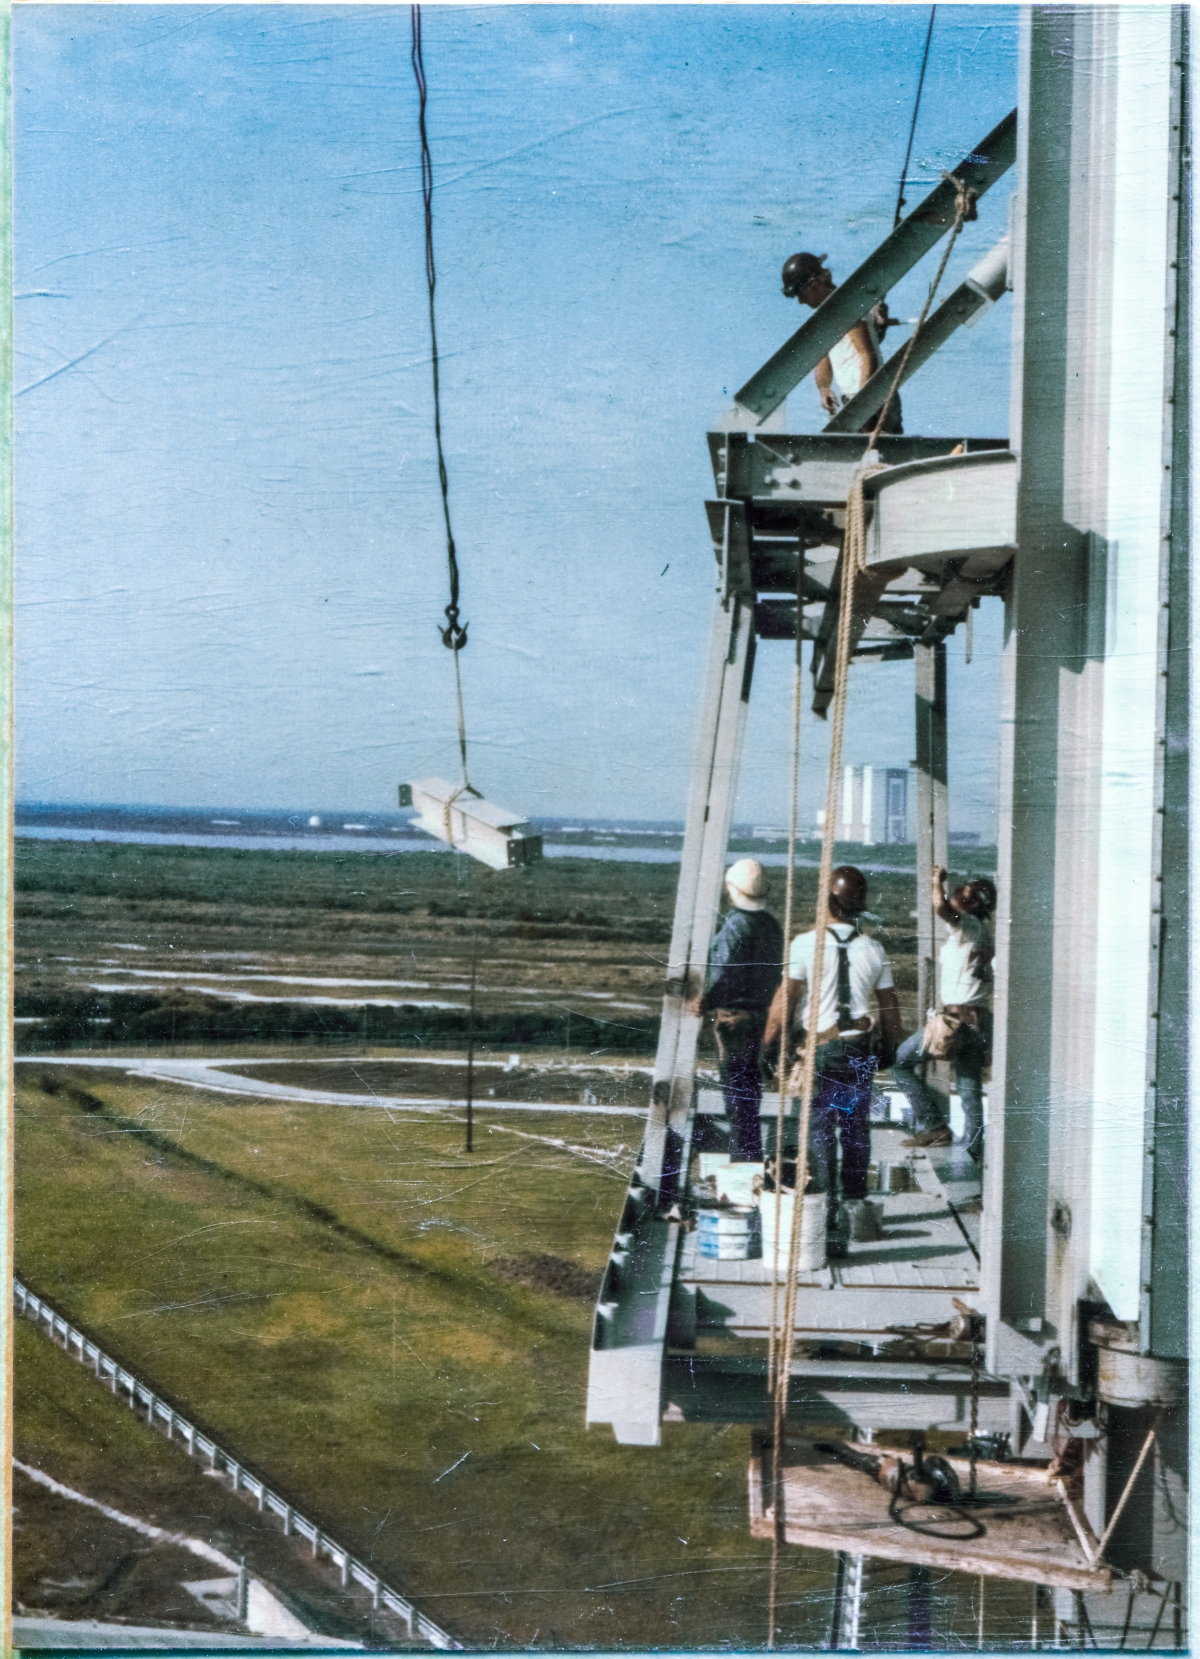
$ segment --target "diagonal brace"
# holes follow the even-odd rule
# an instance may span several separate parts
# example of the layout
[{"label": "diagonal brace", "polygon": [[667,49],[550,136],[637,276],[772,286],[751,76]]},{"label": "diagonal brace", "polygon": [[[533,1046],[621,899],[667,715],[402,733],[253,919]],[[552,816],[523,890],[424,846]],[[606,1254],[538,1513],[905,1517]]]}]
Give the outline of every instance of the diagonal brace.
[{"label": "diagonal brace", "polygon": [[[916,207],[833,294],[737,393],[735,401],[762,419],[771,413],[841,338],[955,224],[956,185],[947,177]],[[1006,116],[955,169],[954,176],[981,197],[1015,163],[1017,111]]]}]

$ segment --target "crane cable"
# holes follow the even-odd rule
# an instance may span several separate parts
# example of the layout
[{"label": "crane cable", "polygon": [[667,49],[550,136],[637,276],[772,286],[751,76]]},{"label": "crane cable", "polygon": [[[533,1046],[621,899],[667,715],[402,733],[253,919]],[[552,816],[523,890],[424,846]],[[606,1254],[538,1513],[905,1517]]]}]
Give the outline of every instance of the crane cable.
[{"label": "crane cable", "polygon": [[[778,1610],[778,1566],[786,1528],[783,1473],[784,1439],[794,1342],[803,1210],[808,1177],[808,1140],[813,1096],[825,948],[825,926],[831,883],[849,670],[853,649],[853,619],[856,579],[867,570],[867,520],[864,487],[867,479],[888,467],[870,459],[911,351],[923,327],[963,224],[975,218],[976,192],[949,174],[956,186],[955,221],[914,330],[867,443],[863,461],[852,482],[847,501],[842,557],[827,785],[809,987],[808,1029],[799,1082],[799,1123],[793,1211],[781,1329],[777,1327],[779,1230],[782,1204],[782,1143],[786,1087],[786,1054],[791,1025],[790,982],[785,961],[776,1148],[776,1240],[768,1355],[769,1386],[773,1396],[772,1467],[773,1521],[768,1603],[768,1649],[775,1648]],[[795,817],[800,743],[798,672],[793,721],[792,800],[785,907],[785,954],[790,920],[795,843]],[[804,549],[799,549],[797,629],[801,630]]]},{"label": "crane cable", "polygon": [[922,61],[905,156],[901,171],[894,217],[894,228],[899,225],[903,209],[907,204],[904,195],[904,190],[914,139],[937,7],[935,3],[931,8]]},{"label": "crane cable", "polygon": [[448,476],[443,451],[440,405],[440,377],[435,315],[436,273],[433,242],[433,175],[426,120],[427,85],[423,61],[421,5],[411,4],[411,59],[419,96],[419,126],[421,149],[421,178],[424,209],[426,282],[427,280],[434,412],[434,428],[440,489],[446,533],[450,601],[444,610],[448,625],[438,625],[443,645],[454,654],[458,736],[463,782],[446,806],[447,829],[451,802],[464,792],[475,794],[468,777],[466,731],[459,654],[468,643],[468,624],[460,621],[460,577],[449,506]]}]

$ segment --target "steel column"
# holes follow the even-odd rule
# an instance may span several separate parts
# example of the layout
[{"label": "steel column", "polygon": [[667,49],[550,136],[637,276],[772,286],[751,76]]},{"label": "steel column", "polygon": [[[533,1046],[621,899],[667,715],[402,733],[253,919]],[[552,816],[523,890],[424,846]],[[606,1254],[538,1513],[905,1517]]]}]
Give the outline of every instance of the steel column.
[{"label": "steel column", "polygon": [[675,1195],[682,1138],[691,1101],[701,1020],[693,1005],[703,989],[708,953],[718,909],[739,770],[755,651],[753,608],[734,595],[716,606],[690,789],[662,1018],[640,1174],[646,1185],[658,1192],[660,1203],[669,1204]]}]

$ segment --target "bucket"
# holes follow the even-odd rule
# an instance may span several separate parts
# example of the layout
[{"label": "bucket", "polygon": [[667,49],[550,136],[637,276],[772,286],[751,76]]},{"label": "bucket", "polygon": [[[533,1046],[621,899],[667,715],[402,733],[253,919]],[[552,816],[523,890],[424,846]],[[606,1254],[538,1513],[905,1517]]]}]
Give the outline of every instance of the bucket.
[{"label": "bucket", "polygon": [[[811,1192],[805,1195],[802,1205],[801,1233],[798,1265],[801,1272],[817,1271],[826,1265],[826,1223],[828,1211],[828,1194],[821,1192]],[[777,1270],[779,1278],[786,1277],[793,1228],[796,1196],[794,1190],[785,1188],[780,1196],[780,1227]],[[765,1264],[773,1264],[776,1257],[775,1229],[777,1194],[763,1191],[759,1200],[762,1231],[762,1253]]]},{"label": "bucket", "polygon": [[712,1259],[731,1260],[746,1260],[757,1254],[759,1232],[757,1211],[750,1208],[731,1208],[718,1210],[702,1209],[697,1212],[697,1249],[700,1256]]}]

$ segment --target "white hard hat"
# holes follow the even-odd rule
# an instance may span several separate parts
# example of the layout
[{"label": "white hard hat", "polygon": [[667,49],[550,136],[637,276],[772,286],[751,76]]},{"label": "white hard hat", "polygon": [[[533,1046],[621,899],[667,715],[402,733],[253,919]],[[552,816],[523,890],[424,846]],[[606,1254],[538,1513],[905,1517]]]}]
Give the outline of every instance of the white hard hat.
[{"label": "white hard hat", "polygon": [[762,865],[756,859],[744,858],[734,863],[726,873],[726,884],[732,900],[737,907],[749,911],[758,911],[765,908],[765,901],[770,889],[769,879]]}]

